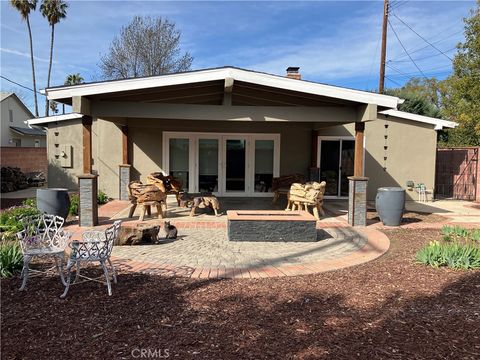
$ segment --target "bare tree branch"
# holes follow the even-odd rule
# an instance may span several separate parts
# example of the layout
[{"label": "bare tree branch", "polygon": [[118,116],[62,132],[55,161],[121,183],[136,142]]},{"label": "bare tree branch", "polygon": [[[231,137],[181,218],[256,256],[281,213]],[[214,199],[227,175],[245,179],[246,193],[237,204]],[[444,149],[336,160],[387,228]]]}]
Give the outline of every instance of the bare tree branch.
[{"label": "bare tree branch", "polygon": [[154,18],[147,16],[135,16],[130,24],[122,28],[120,34],[114,37],[108,53],[102,56],[99,66],[104,79],[117,79],[165,74],[186,71],[190,69],[193,58],[188,52],[182,52],[180,48],[181,34],[174,23],[160,17]]}]

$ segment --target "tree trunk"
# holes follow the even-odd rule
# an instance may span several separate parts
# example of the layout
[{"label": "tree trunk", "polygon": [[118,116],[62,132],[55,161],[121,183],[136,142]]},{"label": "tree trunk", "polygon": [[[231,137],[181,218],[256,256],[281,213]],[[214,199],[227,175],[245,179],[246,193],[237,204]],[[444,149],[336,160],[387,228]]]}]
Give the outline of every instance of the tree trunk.
[{"label": "tree trunk", "polygon": [[[51,35],[50,54],[49,65],[47,81],[47,88],[50,86],[51,72],[53,56],[54,38],[54,24],[52,24],[51,27]],[[49,116],[49,101],[47,97],[46,98],[46,103],[45,112],[45,116]]]},{"label": "tree trunk", "polygon": [[27,16],[26,19],[29,35],[30,46],[31,62],[32,70],[33,86],[34,96],[35,112],[35,116],[39,118],[38,107],[37,97],[36,84],[36,80],[34,62],[33,45],[31,29],[29,20],[29,16]]}]

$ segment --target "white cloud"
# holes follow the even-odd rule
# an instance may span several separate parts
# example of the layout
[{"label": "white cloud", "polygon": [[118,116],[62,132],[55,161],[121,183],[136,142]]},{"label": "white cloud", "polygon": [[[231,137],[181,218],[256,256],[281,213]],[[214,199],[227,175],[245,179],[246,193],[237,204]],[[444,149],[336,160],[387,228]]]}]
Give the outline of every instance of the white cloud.
[{"label": "white cloud", "polygon": [[[12,49],[0,47],[0,51],[5,53],[12,54],[24,57],[30,58],[30,53],[23,52]],[[49,59],[41,58],[34,55],[34,59],[37,61],[49,63]],[[58,63],[57,61],[53,60],[52,63],[54,64]]]}]

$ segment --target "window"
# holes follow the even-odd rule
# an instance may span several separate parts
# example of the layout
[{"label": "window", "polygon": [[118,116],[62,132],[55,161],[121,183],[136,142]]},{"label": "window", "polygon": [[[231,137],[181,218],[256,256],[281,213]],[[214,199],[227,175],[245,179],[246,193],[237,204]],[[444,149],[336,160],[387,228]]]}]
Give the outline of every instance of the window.
[{"label": "window", "polygon": [[37,147],[40,147],[40,140],[39,139],[35,139],[34,143],[35,141],[35,145],[33,146]]},{"label": "window", "polygon": [[12,124],[13,122],[13,110],[9,109],[9,120]]},{"label": "window", "polygon": [[17,138],[13,138],[9,140],[9,143],[13,145],[11,146],[17,147],[21,147],[21,139]]}]

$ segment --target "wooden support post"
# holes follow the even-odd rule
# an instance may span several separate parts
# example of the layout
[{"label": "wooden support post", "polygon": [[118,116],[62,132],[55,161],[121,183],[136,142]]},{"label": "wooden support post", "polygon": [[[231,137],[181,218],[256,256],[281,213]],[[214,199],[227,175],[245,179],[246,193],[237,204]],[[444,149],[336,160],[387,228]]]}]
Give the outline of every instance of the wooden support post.
[{"label": "wooden support post", "polygon": [[84,116],[82,119],[83,133],[83,174],[92,174],[92,117],[88,116]]},{"label": "wooden support post", "polygon": [[125,165],[129,164],[128,153],[128,127],[129,126],[125,125],[121,127],[122,135],[122,164]]},{"label": "wooden support post", "polygon": [[364,176],[363,172],[364,164],[364,136],[365,122],[355,122],[355,143],[354,166],[354,177],[360,177]]}]

